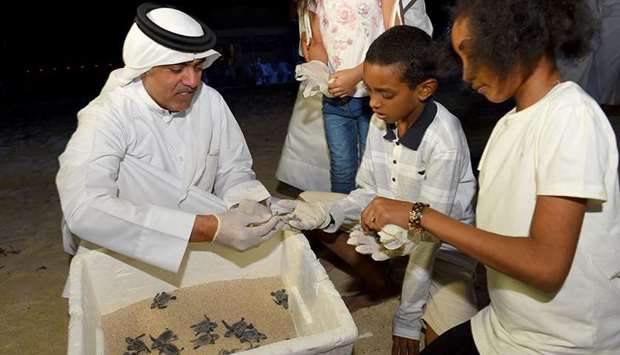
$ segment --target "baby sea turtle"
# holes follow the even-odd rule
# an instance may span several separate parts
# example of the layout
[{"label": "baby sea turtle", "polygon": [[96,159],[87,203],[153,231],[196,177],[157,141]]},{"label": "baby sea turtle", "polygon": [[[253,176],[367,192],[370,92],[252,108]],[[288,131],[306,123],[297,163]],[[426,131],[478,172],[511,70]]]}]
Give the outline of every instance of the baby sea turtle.
[{"label": "baby sea turtle", "polygon": [[249,342],[252,347],[252,343],[256,343],[261,341],[267,339],[266,335],[257,331],[255,327],[251,324],[243,331],[243,334],[239,338],[241,343],[245,342]]},{"label": "baby sea turtle", "polygon": [[160,355],[178,355],[184,348],[179,349],[177,346],[171,343],[167,343],[162,346],[159,350],[160,351]]},{"label": "baby sea turtle", "polygon": [[286,309],[288,309],[288,296],[285,289],[281,289],[274,292],[270,292],[273,297],[273,301],[278,305],[280,305]]},{"label": "baby sea turtle", "polygon": [[245,330],[248,326],[248,323],[245,322],[244,318],[241,318],[241,320],[235,323],[231,326],[227,324],[223,319],[222,322],[225,326],[227,330],[224,336],[227,337],[234,335],[238,338],[240,338]]},{"label": "baby sea turtle", "polygon": [[166,345],[175,340],[178,338],[176,334],[174,334],[172,330],[166,328],[166,330],[160,334],[157,338],[153,338],[150,334],[149,336],[153,342],[151,346],[151,349],[159,349],[160,351],[161,352],[164,345]]},{"label": "baby sea turtle", "polygon": [[127,337],[126,336],[125,340],[127,344],[127,352],[124,353],[124,355],[137,355],[143,352],[147,352],[149,353],[151,352],[144,342],[140,339],[146,334],[143,333],[135,338]]},{"label": "baby sea turtle", "polygon": [[215,340],[219,339],[219,335],[217,334],[206,333],[195,339],[191,340],[191,342],[195,344],[194,349],[196,349],[202,346],[210,344],[215,344]]},{"label": "baby sea turtle", "polygon": [[171,295],[165,292],[165,291],[160,293],[156,294],[150,307],[152,309],[156,308],[161,309],[162,309],[166,308],[171,300],[175,300],[176,296]]},{"label": "baby sea turtle", "polygon": [[209,318],[205,315],[204,314],[205,320],[202,321],[196,324],[190,326],[196,335],[198,335],[202,333],[209,333],[213,331],[217,328],[217,323],[213,322],[211,322]]}]

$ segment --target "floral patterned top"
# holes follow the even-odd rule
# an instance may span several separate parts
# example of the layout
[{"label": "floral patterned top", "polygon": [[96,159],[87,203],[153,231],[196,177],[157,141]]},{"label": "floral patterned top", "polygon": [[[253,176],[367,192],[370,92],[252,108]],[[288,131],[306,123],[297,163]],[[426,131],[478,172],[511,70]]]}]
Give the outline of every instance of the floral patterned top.
[{"label": "floral patterned top", "polygon": [[[328,65],[331,73],[344,69],[348,69],[356,66],[363,62],[366,53],[370,45],[384,30],[383,16],[381,6],[381,0],[316,0],[316,6],[309,8],[318,16],[321,34],[328,58]],[[359,97],[368,95],[361,82],[353,96]]]}]

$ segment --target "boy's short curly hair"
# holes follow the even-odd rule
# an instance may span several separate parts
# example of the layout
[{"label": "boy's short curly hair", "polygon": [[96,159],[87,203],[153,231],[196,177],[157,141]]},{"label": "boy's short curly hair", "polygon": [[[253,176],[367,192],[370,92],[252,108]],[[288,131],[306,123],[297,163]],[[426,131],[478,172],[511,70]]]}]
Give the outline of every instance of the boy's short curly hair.
[{"label": "boy's short curly hair", "polygon": [[472,65],[484,65],[494,72],[504,77],[518,64],[527,72],[531,71],[536,63],[547,54],[552,60],[561,59],[573,59],[581,57],[590,50],[592,36],[597,32],[598,26],[592,15],[592,10],[584,0],[459,0],[454,10],[453,19],[467,18],[469,22],[469,29],[472,35],[471,47],[470,48]]},{"label": "boy's short curly hair", "polygon": [[415,27],[403,25],[390,28],[373,41],[366,54],[365,61],[369,63],[388,66],[393,65],[399,67],[402,79],[412,89],[425,80],[432,78],[440,78],[448,74],[451,70],[456,68],[456,61],[444,42],[436,42],[425,32]]}]

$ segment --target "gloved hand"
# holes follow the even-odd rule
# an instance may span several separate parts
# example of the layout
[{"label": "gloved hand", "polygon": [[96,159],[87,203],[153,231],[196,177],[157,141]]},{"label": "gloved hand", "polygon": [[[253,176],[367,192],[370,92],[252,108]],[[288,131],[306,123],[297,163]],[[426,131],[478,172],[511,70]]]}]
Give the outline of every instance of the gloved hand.
[{"label": "gloved hand", "polygon": [[386,224],[382,230],[378,232],[380,239],[381,244],[388,250],[396,250],[400,249],[399,252],[403,255],[408,255],[414,247],[415,243],[409,239],[409,231],[399,226],[392,224]]},{"label": "gloved hand", "polygon": [[[274,218],[277,217],[279,221],[270,233],[276,234],[282,230],[290,230],[291,228],[287,222],[289,215],[292,210],[284,210],[277,204],[282,200],[276,197],[271,196],[264,200],[259,202],[259,205],[266,207],[266,209],[259,207],[254,206],[252,207],[247,207],[247,201],[244,207],[244,204],[240,204],[239,207],[247,209],[247,208],[251,208],[251,214],[254,213],[271,214]],[[252,200],[245,200],[248,201],[253,202]]]},{"label": "gloved hand", "polygon": [[361,254],[371,255],[372,260],[382,261],[390,258],[390,256],[384,252],[387,250],[380,244],[374,232],[366,232],[356,226],[350,233],[347,242],[347,244],[354,246],[356,251]]},{"label": "gloved hand", "polygon": [[275,197],[271,197],[271,202],[269,206],[273,215],[285,216],[291,214],[294,210],[297,204],[295,200],[280,199]]},{"label": "gloved hand", "polygon": [[350,234],[347,244],[356,246],[355,250],[362,254],[371,255],[372,259],[380,261],[399,256],[410,255],[417,245],[408,239],[408,231],[396,225],[388,224],[378,234],[378,238],[372,233],[367,233],[358,227],[354,228]]},{"label": "gloved hand", "polygon": [[259,216],[265,219],[269,219],[272,215],[271,211],[269,207],[269,199],[259,202],[253,200],[247,199],[243,199],[236,205],[231,209],[238,209],[247,214]]},{"label": "gloved hand", "polygon": [[329,69],[325,63],[317,60],[313,60],[309,62],[300,64],[295,67],[296,80],[301,82],[301,86],[303,91],[303,96],[306,97],[312,96],[318,94],[322,94],[328,97],[334,97],[328,90]]},{"label": "gloved hand", "polygon": [[269,209],[255,201],[249,200],[241,200],[238,207],[216,215],[215,216],[218,221],[218,227],[213,239],[214,242],[231,247],[238,250],[243,251],[255,246],[269,239],[276,234],[274,230],[280,220],[279,216],[273,217]]},{"label": "gloved hand", "polygon": [[322,229],[327,227],[331,221],[331,217],[325,207],[321,204],[317,202],[310,203],[299,200],[282,200],[277,203],[283,209],[292,211],[289,216],[285,217],[289,225],[294,228],[301,230],[305,230]]}]

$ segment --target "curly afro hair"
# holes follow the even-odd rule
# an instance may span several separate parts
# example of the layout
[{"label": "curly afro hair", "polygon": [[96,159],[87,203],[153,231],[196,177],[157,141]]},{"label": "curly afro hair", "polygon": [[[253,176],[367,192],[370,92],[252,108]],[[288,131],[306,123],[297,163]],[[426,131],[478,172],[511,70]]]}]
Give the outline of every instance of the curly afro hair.
[{"label": "curly afro hair", "polygon": [[504,78],[517,65],[527,72],[531,71],[539,60],[546,55],[553,60],[560,59],[575,59],[587,54],[590,49],[591,39],[598,29],[589,6],[584,0],[460,0],[455,7],[453,19],[467,18],[472,36],[471,49],[473,66],[484,65]]},{"label": "curly afro hair", "polygon": [[436,79],[441,78],[449,74],[451,70],[456,69],[456,60],[444,41],[435,43],[427,33],[416,27],[403,25],[393,27],[382,34],[373,41],[366,54],[365,61],[369,63],[388,66],[393,65],[399,68],[402,80],[412,89],[425,80],[432,78]]}]

